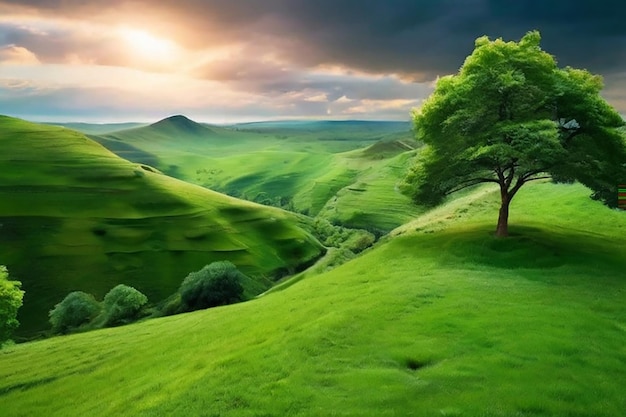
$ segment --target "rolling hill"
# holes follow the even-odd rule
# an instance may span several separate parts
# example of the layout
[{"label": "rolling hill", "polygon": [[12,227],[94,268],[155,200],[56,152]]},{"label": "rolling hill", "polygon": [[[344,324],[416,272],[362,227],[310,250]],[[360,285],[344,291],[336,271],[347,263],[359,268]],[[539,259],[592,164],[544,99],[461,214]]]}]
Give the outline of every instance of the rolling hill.
[{"label": "rolling hill", "polygon": [[417,218],[356,259],[328,273],[312,276],[282,291],[272,293],[246,303],[5,348],[0,355],[0,397],[4,415],[13,417],[38,415],[217,416],[462,416],[477,417],[548,416],[607,417],[621,415],[626,407],[626,302],[624,270],[626,266],[626,213],[611,210],[588,198],[589,191],[580,185],[528,184],[515,199],[511,214],[511,237],[505,240],[493,238],[498,192],[488,187],[475,190]]},{"label": "rolling hill", "polygon": [[396,189],[397,184],[403,177],[419,146],[412,138],[409,124],[404,122],[320,121],[300,121],[249,123],[227,127],[207,126],[192,121],[183,116],[173,116],[149,126],[117,132],[92,138],[124,158],[140,163],[148,163],[177,178],[237,197],[324,218],[350,227],[365,228],[384,233],[408,221],[422,211]]},{"label": "rolling hill", "polygon": [[304,228],[309,219],[277,209],[235,199],[167,176],[147,165],[132,163],[118,157],[82,134],[65,128],[40,125],[2,116],[0,120],[0,173],[0,263],[8,267],[12,277],[22,281],[26,295],[19,319],[22,324],[18,334],[25,336],[47,328],[47,312],[70,291],[83,290],[100,298],[117,283],[135,286],[155,302],[172,294],[186,275],[215,260],[230,260],[253,278],[245,284],[249,297],[270,288],[273,279],[294,271],[319,257],[324,249]]}]

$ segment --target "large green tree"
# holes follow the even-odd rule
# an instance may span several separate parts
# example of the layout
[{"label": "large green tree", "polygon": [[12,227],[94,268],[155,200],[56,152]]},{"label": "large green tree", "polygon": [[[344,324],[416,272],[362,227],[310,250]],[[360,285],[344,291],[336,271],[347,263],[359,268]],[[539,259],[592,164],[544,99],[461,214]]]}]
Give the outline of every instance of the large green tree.
[{"label": "large green tree", "polygon": [[437,204],[448,194],[481,183],[494,183],[499,186],[501,199],[496,235],[502,237],[508,235],[509,204],[523,185],[532,181],[547,178],[565,182],[579,181],[593,191],[592,197],[610,206],[617,206],[617,184],[626,180],[626,143],[622,128],[624,120],[600,95],[603,84],[601,77],[580,69],[558,67],[555,58],[541,49],[539,31],[528,32],[519,42],[492,41],[485,37],[477,38],[474,49],[457,74],[440,78],[433,93],[414,114],[414,123],[418,138],[427,144],[420,161],[407,176],[417,202]]},{"label": "large green tree", "polygon": [[0,348],[5,341],[9,339],[12,333],[19,325],[17,318],[18,309],[22,306],[22,302],[24,293],[20,288],[21,284],[19,281],[10,281],[8,271],[5,266],[0,265]]}]

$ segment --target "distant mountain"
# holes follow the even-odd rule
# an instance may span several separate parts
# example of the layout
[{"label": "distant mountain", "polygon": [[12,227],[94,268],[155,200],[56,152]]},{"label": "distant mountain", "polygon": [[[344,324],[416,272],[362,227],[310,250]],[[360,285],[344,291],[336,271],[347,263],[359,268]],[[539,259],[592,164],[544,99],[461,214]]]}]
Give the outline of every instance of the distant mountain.
[{"label": "distant mountain", "polygon": [[159,121],[148,126],[145,130],[152,130],[172,137],[185,136],[207,136],[215,133],[213,130],[204,125],[198,123],[182,115],[175,115]]},{"label": "distant mountain", "polygon": [[[26,293],[24,306],[20,311],[20,335],[28,335],[47,328],[47,312],[70,291],[82,290],[100,298],[115,285],[121,283],[133,286],[146,294],[152,302],[158,302],[174,292],[188,273],[216,260],[231,260],[253,279],[244,284],[250,297],[272,286],[271,277],[278,277],[316,259],[323,251],[322,247],[304,228],[305,218],[281,210],[240,200],[171,178],[146,165],[132,163],[113,154],[81,133],[64,128],[31,123],[0,115],[0,173],[0,264],[8,266],[12,278],[22,281]],[[170,124],[180,127],[181,119],[175,119]]]},{"label": "distant mountain", "polygon": [[[185,149],[190,150],[188,146],[194,146],[201,145],[208,140],[214,141],[220,139],[223,128],[215,127],[210,127],[196,122],[182,115],[176,115],[161,120],[150,125],[118,131],[102,135],[95,139],[113,152],[117,153],[116,146],[107,142],[112,141],[120,141],[137,148],[152,153],[152,147],[163,147],[168,149],[175,147],[181,150]],[[130,158],[134,161],[138,160]]]}]

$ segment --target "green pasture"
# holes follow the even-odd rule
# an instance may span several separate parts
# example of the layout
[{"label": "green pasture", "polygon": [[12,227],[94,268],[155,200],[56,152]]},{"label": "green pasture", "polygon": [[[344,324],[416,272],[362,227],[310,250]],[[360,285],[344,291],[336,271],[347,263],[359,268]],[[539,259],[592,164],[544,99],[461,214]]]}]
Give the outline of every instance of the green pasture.
[{"label": "green pasture", "polygon": [[438,209],[426,213],[357,258],[332,271],[308,277],[287,288],[245,303],[114,328],[13,346],[0,351],[0,402],[4,415],[13,417],[38,415],[57,416],[189,416],[522,416],[597,417],[621,415],[626,407],[626,280],[626,214],[589,200],[584,186],[543,184],[524,186],[511,209],[511,237],[506,240],[493,238],[498,195],[489,187],[472,191]]},{"label": "green pasture", "polygon": [[307,226],[307,219],[277,209],[239,200],[165,176],[149,166],[129,162],[120,158],[81,134],[64,128],[35,124],[0,116],[0,145],[3,151],[0,157],[0,263],[8,267],[12,278],[22,281],[26,294],[19,318],[21,325],[18,335],[29,336],[48,327],[46,313],[70,291],[82,290],[100,298],[115,285],[121,283],[133,286],[146,294],[152,302],[157,302],[174,293],[187,274],[215,260],[230,260],[252,278],[245,286],[247,295],[252,296],[269,288],[275,279],[294,272],[319,256],[324,248],[301,226]]},{"label": "green pasture", "polygon": [[385,232],[406,222],[420,212],[397,188],[411,163],[418,145],[412,138],[409,124],[402,122],[366,122],[352,121],[340,122],[302,121],[251,123],[224,127],[201,125],[181,116],[175,116],[146,127],[125,130],[93,138],[122,157],[138,162],[148,163],[177,178],[237,197],[315,216],[319,215],[333,222],[355,227]]}]

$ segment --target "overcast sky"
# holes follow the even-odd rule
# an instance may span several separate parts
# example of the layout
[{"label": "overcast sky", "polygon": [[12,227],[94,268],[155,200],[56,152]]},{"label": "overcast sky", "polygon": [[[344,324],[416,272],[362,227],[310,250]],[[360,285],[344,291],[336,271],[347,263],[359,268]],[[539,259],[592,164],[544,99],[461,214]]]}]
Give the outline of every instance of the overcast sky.
[{"label": "overcast sky", "polygon": [[456,72],[480,35],[516,41],[532,28],[541,30],[543,49],[556,56],[561,66],[573,65],[605,76],[605,96],[622,114],[626,114],[626,0],[171,0],[114,0],[98,1],[70,0],[0,0],[0,113],[36,120],[109,122],[116,121],[153,121],[174,114],[185,114],[197,120],[218,123],[238,121],[297,118],[368,119],[409,120],[409,112],[431,93],[435,77]]}]

